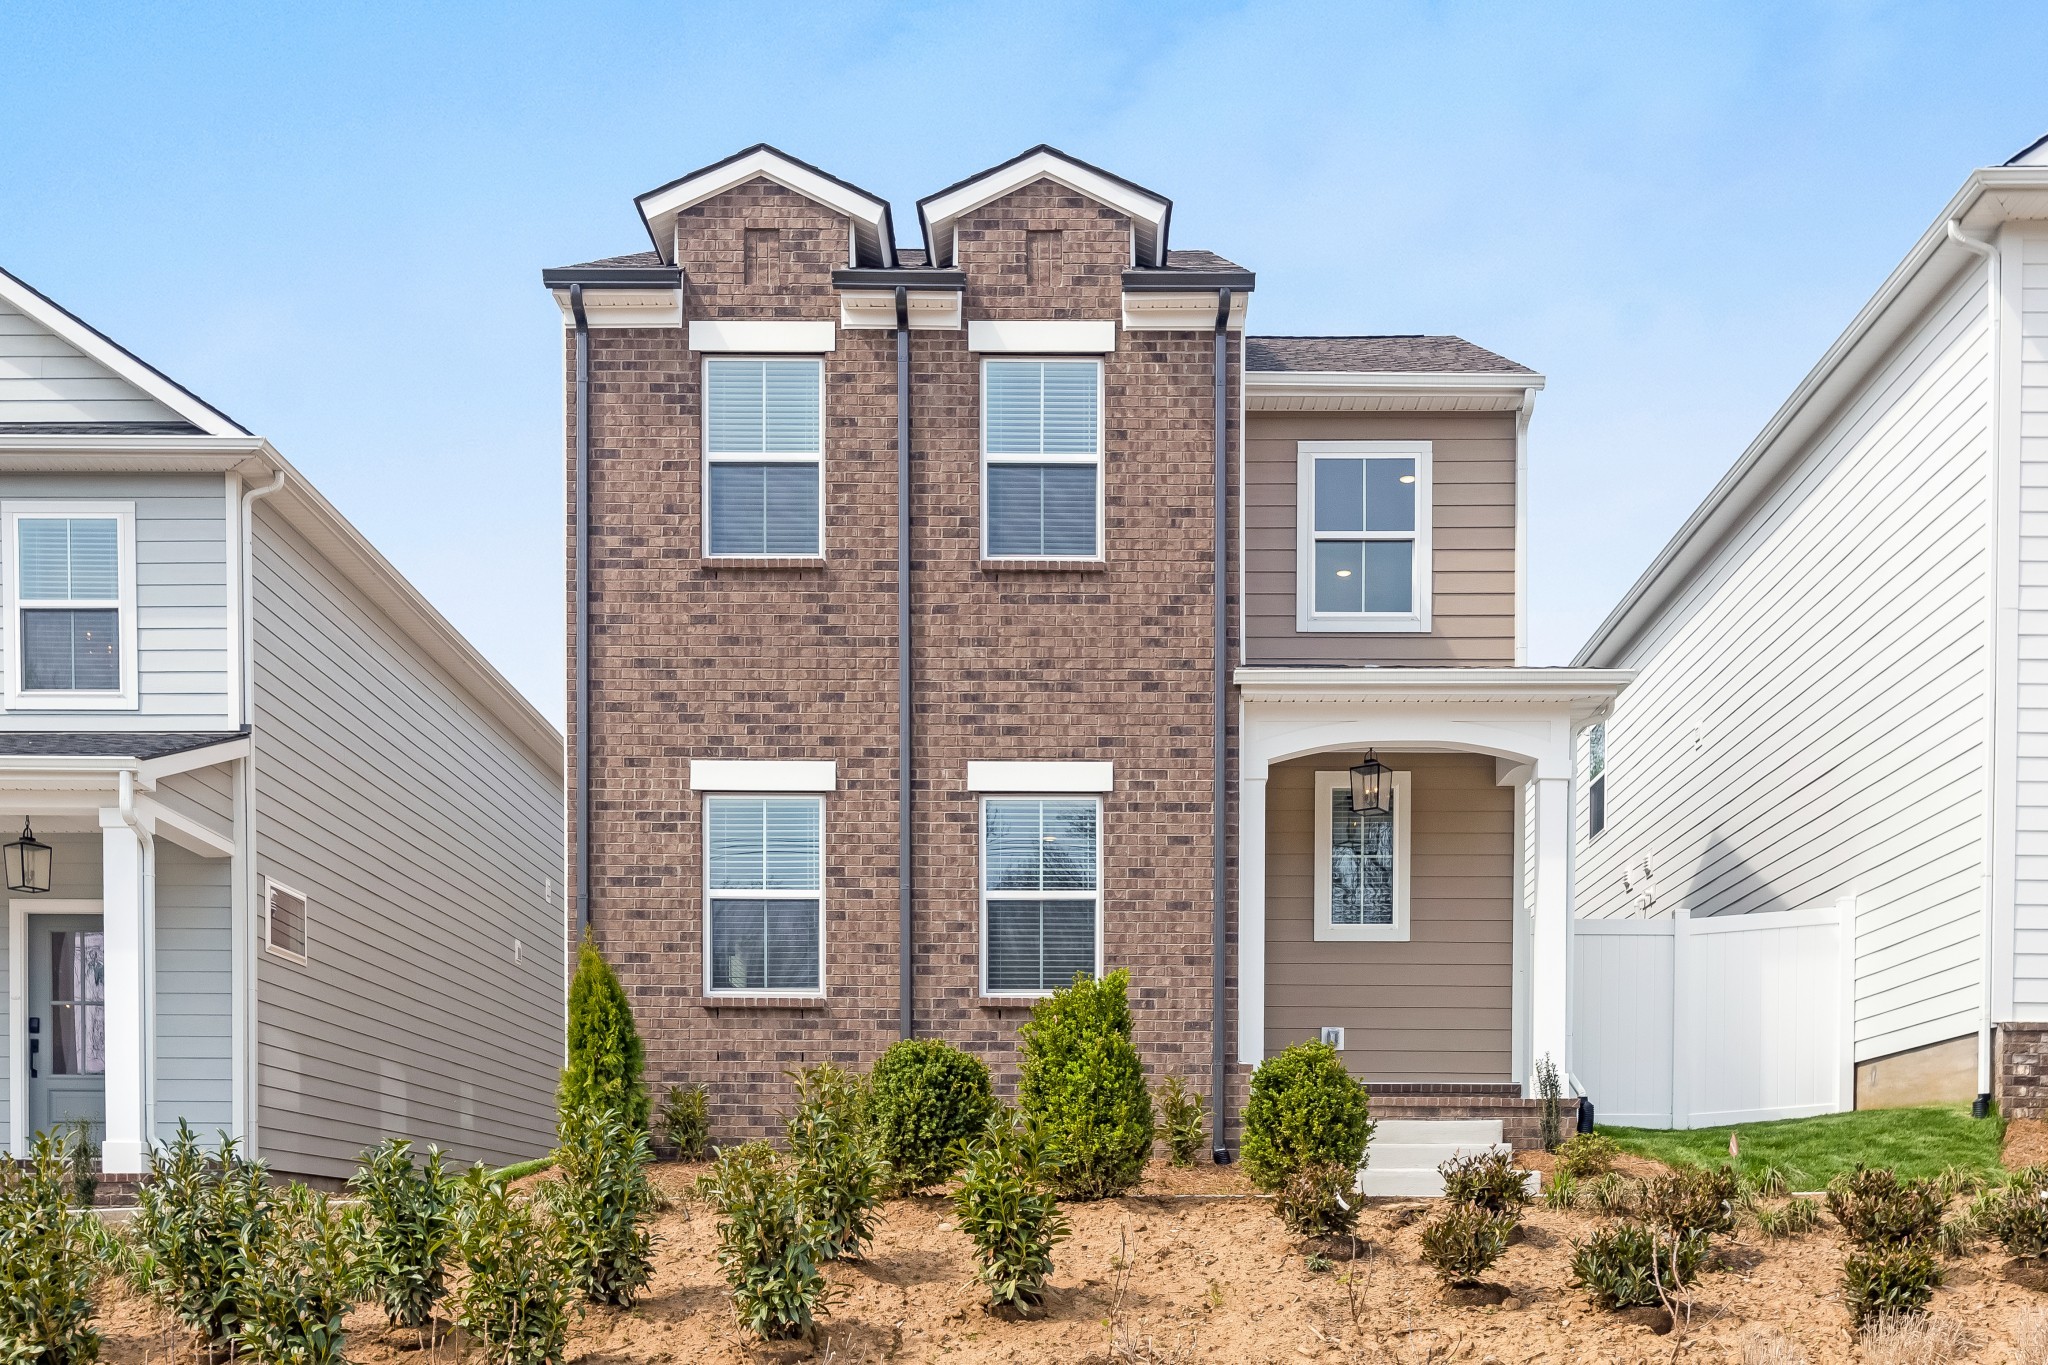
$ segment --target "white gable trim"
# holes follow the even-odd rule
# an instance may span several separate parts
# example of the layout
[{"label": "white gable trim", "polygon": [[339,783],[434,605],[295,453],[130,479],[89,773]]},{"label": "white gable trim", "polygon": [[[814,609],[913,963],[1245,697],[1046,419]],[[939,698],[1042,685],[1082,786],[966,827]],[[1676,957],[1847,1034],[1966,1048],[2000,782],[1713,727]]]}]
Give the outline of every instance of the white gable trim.
[{"label": "white gable trim", "polygon": [[17,278],[0,269],[0,299],[65,342],[209,436],[246,435],[245,429]]},{"label": "white gable trim", "polygon": [[849,218],[855,227],[849,241],[848,267],[857,265],[858,246],[866,245],[885,267],[895,265],[887,204],[763,146],[639,196],[636,202],[656,248],[666,262],[674,263],[674,222],[679,212],[756,177],[765,178]]},{"label": "white gable trim", "polygon": [[953,265],[953,225],[959,217],[1041,178],[1050,179],[1126,214],[1137,226],[1136,264],[1164,265],[1164,242],[1171,202],[1048,150],[1040,150],[920,202],[919,209],[932,250],[944,252],[948,260],[933,262],[937,265]]}]

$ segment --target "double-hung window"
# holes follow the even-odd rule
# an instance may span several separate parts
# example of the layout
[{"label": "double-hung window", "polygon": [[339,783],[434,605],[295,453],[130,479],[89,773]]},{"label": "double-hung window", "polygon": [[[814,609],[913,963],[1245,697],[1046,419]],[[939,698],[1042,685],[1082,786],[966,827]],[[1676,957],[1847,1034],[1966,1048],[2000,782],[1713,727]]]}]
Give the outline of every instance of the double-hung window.
[{"label": "double-hung window", "polygon": [[1587,732],[1588,822],[1588,838],[1598,836],[1604,829],[1606,821],[1605,779],[1606,773],[1606,741],[1604,721],[1590,727]]},{"label": "double-hung window", "polygon": [[1298,627],[1305,631],[1421,631],[1429,629],[1430,599],[1431,446],[1424,441],[1301,442],[1299,460]]},{"label": "double-hung window", "polygon": [[1102,363],[1095,359],[990,359],[983,361],[983,400],[984,556],[993,559],[1097,559],[1102,553]]},{"label": "double-hung window", "polygon": [[822,993],[822,886],[823,798],[803,795],[716,795],[705,798],[707,943],[707,990],[713,994],[817,995]]},{"label": "double-hung window", "polygon": [[715,356],[704,360],[704,449],[708,506],[706,548],[711,557],[819,557],[822,553],[823,519],[822,493],[823,363],[815,357],[754,358]]},{"label": "double-hung window", "polygon": [[7,675],[8,703],[15,706],[118,707],[134,705],[134,618],[133,509],[129,503],[16,503],[5,511],[7,623],[15,642]]},{"label": "double-hung window", "polygon": [[1070,984],[1077,973],[1093,978],[1099,971],[1100,915],[1100,801],[1092,797],[991,797],[983,799],[982,900],[983,930],[983,991],[987,995],[1042,994]]},{"label": "double-hung window", "polygon": [[1316,773],[1315,812],[1315,939],[1319,941],[1406,941],[1410,938],[1409,873],[1410,773],[1389,773],[1392,811],[1357,811],[1352,807],[1349,772],[1328,771]]}]

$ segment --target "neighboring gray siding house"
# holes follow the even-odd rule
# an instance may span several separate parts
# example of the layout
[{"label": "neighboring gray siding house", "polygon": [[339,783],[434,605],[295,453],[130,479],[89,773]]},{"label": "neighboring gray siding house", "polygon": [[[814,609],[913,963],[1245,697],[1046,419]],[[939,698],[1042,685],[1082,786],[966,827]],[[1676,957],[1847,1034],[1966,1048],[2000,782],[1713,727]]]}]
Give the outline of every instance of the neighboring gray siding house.
[{"label": "neighboring gray siding house", "polygon": [[17,280],[0,272],[0,821],[9,842],[27,825],[51,862],[47,891],[10,890],[0,969],[8,983],[0,1141],[18,1155],[34,1130],[82,1117],[100,1131],[110,1174],[143,1170],[148,1146],[187,1122],[204,1135],[234,1133],[280,1173],[345,1175],[359,1149],[390,1133],[440,1144],[460,1160],[512,1161],[548,1146],[563,1030],[562,745],[557,733],[274,449]]}]

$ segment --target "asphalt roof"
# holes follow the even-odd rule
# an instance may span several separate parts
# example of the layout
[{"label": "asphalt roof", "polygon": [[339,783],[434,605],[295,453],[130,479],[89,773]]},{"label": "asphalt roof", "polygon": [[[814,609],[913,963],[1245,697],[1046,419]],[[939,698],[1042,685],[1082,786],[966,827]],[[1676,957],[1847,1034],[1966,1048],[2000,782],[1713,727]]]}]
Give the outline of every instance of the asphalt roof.
[{"label": "asphalt roof", "polygon": [[30,732],[14,731],[0,732],[0,756],[51,757],[122,757],[143,760],[159,758],[243,738],[247,731],[215,732]]},{"label": "asphalt roof", "polygon": [[1530,369],[1456,336],[1384,335],[1380,336],[1251,336],[1246,339],[1246,368],[1252,372],[1533,373]]},{"label": "asphalt roof", "polygon": [[[1203,250],[1171,249],[1164,269],[1199,270],[1240,269],[1243,268],[1215,253]],[[576,269],[618,267],[656,267],[664,263],[653,249],[573,264],[562,269]],[[928,264],[926,251],[921,247],[904,246],[895,249],[898,267],[923,268]]]}]

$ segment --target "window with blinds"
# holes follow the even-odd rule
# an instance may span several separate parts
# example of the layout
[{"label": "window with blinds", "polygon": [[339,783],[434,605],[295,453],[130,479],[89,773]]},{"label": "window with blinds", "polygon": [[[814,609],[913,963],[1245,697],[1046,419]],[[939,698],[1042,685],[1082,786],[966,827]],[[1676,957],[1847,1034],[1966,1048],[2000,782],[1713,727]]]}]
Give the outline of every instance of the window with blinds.
[{"label": "window with blinds", "polygon": [[1097,360],[989,360],[983,365],[984,554],[992,558],[1097,558],[1101,552],[1101,362]]},{"label": "window with blinds", "polygon": [[265,945],[274,951],[303,962],[307,957],[307,902],[304,895],[265,879]]},{"label": "window with blinds", "polygon": [[806,796],[713,796],[706,798],[704,819],[708,934],[707,988],[714,993],[755,994],[814,994],[822,991],[822,798]]},{"label": "window with blinds", "polygon": [[1077,973],[1093,978],[1097,974],[1100,897],[1099,801],[1092,798],[990,797],[983,802],[983,973],[985,994],[1041,994],[1070,984]]},{"label": "window with blinds", "polygon": [[822,554],[822,361],[815,358],[743,358],[707,357],[704,370],[704,449],[707,489],[707,551],[712,556],[769,557],[810,557]]},{"label": "window with blinds", "polygon": [[24,692],[119,692],[122,686],[120,520],[111,516],[23,515],[16,519],[20,664],[19,687]]},{"label": "window with blinds", "polygon": [[1351,798],[1350,773],[1340,769],[1315,773],[1313,937],[1317,941],[1407,941],[1410,936],[1409,877],[1409,829],[1412,773],[1396,770],[1386,777],[1391,809],[1354,809]]}]

